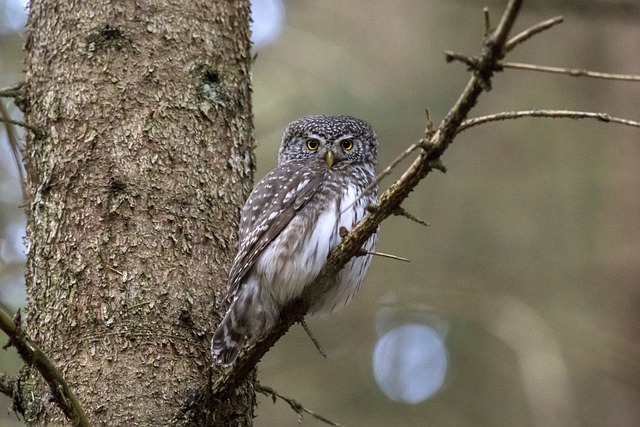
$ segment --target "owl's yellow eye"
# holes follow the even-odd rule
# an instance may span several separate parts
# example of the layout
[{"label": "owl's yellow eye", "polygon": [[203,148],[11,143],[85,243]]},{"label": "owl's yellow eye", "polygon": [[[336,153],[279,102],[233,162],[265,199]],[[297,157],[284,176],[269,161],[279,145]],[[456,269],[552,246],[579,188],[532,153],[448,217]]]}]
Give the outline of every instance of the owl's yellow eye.
[{"label": "owl's yellow eye", "polygon": [[319,141],[316,139],[308,139],[306,143],[309,150],[314,151],[319,147]]},{"label": "owl's yellow eye", "polygon": [[347,140],[343,140],[341,143],[342,148],[346,151],[350,151],[353,147],[353,141],[350,139],[345,139]]}]

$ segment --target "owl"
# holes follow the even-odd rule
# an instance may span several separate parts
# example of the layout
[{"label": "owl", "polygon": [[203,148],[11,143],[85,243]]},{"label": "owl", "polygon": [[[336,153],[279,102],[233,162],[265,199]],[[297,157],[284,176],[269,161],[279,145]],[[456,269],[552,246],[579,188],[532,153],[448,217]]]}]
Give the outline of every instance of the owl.
[{"label": "owl", "polygon": [[[279,150],[277,167],[257,183],[243,208],[240,221],[238,251],[230,270],[226,300],[231,305],[212,338],[211,351],[214,362],[225,366],[233,363],[242,347],[255,341],[269,332],[278,320],[283,307],[300,296],[313,281],[326,263],[329,252],[341,242],[340,231],[342,227],[350,230],[364,217],[367,205],[377,203],[377,192],[375,168],[377,160],[377,139],[373,128],[366,122],[350,116],[315,115],[303,118],[289,124],[284,133]],[[312,303],[308,314],[329,313],[347,304],[361,285],[371,261],[369,254],[353,258],[333,279],[331,289]],[[377,238],[375,233],[362,247],[368,253],[374,250]]]}]

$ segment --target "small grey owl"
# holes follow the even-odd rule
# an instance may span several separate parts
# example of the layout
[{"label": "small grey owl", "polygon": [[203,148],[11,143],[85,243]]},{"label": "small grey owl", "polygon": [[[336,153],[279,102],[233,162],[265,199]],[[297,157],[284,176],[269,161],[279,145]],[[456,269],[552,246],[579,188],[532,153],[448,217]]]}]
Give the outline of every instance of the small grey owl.
[{"label": "small grey owl", "polygon": [[[364,189],[375,181],[375,168],[377,156],[377,141],[375,132],[369,124],[359,119],[347,116],[318,116],[306,117],[291,123],[285,130],[279,151],[277,167],[269,173],[256,185],[243,208],[240,223],[238,252],[231,267],[226,298],[231,305],[213,337],[211,349],[213,358],[217,364],[228,365],[234,361],[245,342],[253,342],[269,331],[275,325],[284,306],[301,295],[303,291],[316,277],[326,262],[329,253],[341,240],[339,228],[344,227],[349,230],[364,217],[366,206],[377,201],[377,187],[363,196]],[[309,314],[330,312],[348,303],[360,286],[371,260],[371,255],[353,258],[336,276],[333,285],[326,294],[312,304]],[[373,235],[362,248],[368,252],[374,249],[377,237]]]}]

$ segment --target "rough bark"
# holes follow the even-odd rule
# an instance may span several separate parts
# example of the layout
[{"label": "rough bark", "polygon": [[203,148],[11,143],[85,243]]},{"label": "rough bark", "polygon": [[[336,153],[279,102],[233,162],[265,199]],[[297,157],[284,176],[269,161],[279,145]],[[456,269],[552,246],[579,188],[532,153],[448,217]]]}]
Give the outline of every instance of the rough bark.
[{"label": "rough bark", "polygon": [[[209,341],[212,326],[219,318],[228,267],[235,248],[238,211],[252,183],[253,147],[250,103],[249,1],[145,0],[119,2],[31,0],[27,36],[27,86],[23,105],[28,121],[43,130],[43,135],[28,138],[25,156],[31,197],[27,239],[29,249],[26,276],[28,303],[24,327],[60,369],[84,407],[93,425],[125,426],[198,425],[250,425],[255,399],[250,381],[227,403],[208,402],[202,392],[217,373],[210,370]],[[37,373],[26,369],[21,379],[21,405],[27,422],[34,425],[67,425]]]}]

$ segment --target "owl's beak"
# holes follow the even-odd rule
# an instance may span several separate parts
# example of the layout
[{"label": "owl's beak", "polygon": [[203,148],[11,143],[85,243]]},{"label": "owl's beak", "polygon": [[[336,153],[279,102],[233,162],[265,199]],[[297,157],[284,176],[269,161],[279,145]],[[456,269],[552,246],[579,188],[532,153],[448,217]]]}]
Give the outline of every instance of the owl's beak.
[{"label": "owl's beak", "polygon": [[335,157],[333,151],[329,150],[326,152],[325,159],[325,160],[329,168],[331,168],[334,163]]}]

